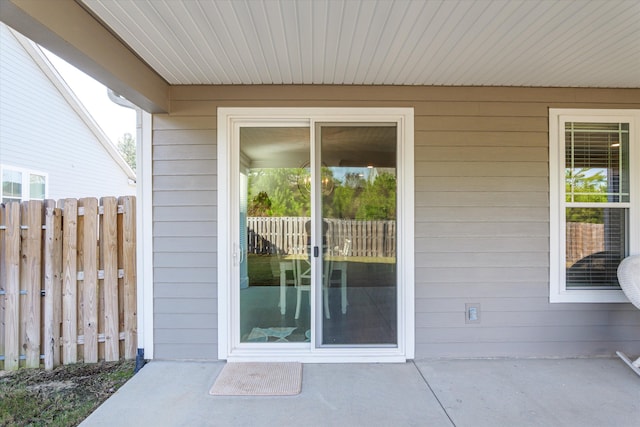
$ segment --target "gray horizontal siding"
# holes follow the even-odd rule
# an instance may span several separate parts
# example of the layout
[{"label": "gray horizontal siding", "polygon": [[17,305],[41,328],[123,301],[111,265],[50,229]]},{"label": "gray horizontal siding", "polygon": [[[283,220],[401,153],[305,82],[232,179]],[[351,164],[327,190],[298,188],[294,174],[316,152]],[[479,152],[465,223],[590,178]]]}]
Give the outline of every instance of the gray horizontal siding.
[{"label": "gray horizontal siding", "polygon": [[[488,296],[491,292],[495,292],[505,287],[497,284],[478,284],[476,294],[465,295],[461,297],[454,294],[460,290],[450,287],[444,287],[438,292],[430,292],[427,296],[424,292],[416,300],[416,309],[418,313],[445,312],[464,314],[464,303],[469,297],[473,298],[472,302],[481,304],[481,312],[511,312],[516,311],[522,313],[530,312],[537,313],[541,312],[550,313],[558,311],[569,312],[591,312],[604,311],[611,314],[623,311],[632,311],[633,309],[630,305],[612,304],[597,304],[596,306],[588,304],[553,304],[545,305],[548,301],[548,296],[545,292],[541,292],[536,284],[530,285],[521,284],[517,287],[513,287],[512,291],[501,294],[499,298]],[[475,324],[474,327],[482,327],[482,324]]]},{"label": "gray horizontal siding", "polygon": [[415,144],[416,148],[424,146],[437,145],[453,147],[457,146],[470,147],[547,147],[549,143],[543,143],[546,139],[546,131],[511,133],[513,132],[487,131],[483,132],[471,131],[438,131],[415,129]]},{"label": "gray horizontal siding", "polygon": [[452,207],[416,207],[415,214],[417,223],[426,222],[430,223],[461,222],[494,222],[498,219],[503,220],[508,218],[508,222],[517,222],[524,223],[531,222],[548,221],[548,208],[508,207],[476,207],[473,209],[460,209],[460,207],[456,207],[455,215],[451,215]]},{"label": "gray horizontal siding", "polygon": [[197,206],[201,205],[208,206],[212,206],[216,204],[217,191],[185,190],[180,192],[170,191],[154,191],[154,202],[155,206]]},{"label": "gray horizontal siding", "polygon": [[155,257],[155,261],[156,265],[162,265],[162,268],[173,267],[179,268],[204,267],[209,267],[212,265],[217,265],[217,254],[212,248],[211,252],[199,252],[195,253],[183,252],[178,252],[181,248],[177,248],[172,252],[156,252]]},{"label": "gray horizontal siding", "polygon": [[176,223],[186,221],[205,221],[215,219],[216,206],[158,206],[153,208],[154,221],[165,222],[172,222]]},{"label": "gray horizontal siding", "polygon": [[153,159],[154,281],[154,357],[162,359],[217,359],[217,354],[217,248],[217,176],[215,125],[215,118],[175,119],[168,116],[154,116]]},{"label": "gray horizontal siding", "polygon": [[416,226],[416,234],[421,236],[430,238],[437,237],[462,237],[467,239],[473,237],[492,237],[496,236],[505,237],[517,237],[538,236],[544,233],[548,230],[548,225],[543,222],[528,222],[524,224],[517,222],[504,223],[495,221],[491,222],[485,221],[454,222],[440,223],[438,228],[432,227],[430,223],[425,222],[421,223]]},{"label": "gray horizontal siding", "polygon": [[516,252],[523,251],[525,252],[538,251],[544,252],[548,251],[548,242],[546,237],[531,237],[527,238],[505,237],[499,235],[494,237],[451,237],[447,236],[439,237],[416,237],[415,242],[420,248],[419,252],[451,253],[455,255],[459,252]]},{"label": "gray horizontal siding", "polygon": [[214,252],[217,244],[217,239],[214,237],[187,236],[185,237],[158,237],[154,238],[154,251],[159,252],[173,252],[178,248],[185,253],[193,253]]},{"label": "gray horizontal siding", "polygon": [[419,171],[418,177],[430,177],[428,176],[443,177],[449,176],[456,177],[466,177],[470,178],[483,177],[539,177],[548,174],[548,162],[532,162],[525,158],[518,162],[480,162],[470,161],[432,162],[425,159],[416,158],[415,168]]},{"label": "gray horizontal siding", "polygon": [[456,268],[462,264],[470,268],[485,268],[489,267],[498,268],[507,265],[511,268],[516,267],[548,267],[548,257],[547,252],[540,252],[458,252],[456,257],[452,258],[450,254],[443,252],[427,253],[425,252],[417,253],[415,257],[415,264],[421,268]]},{"label": "gray horizontal siding", "polygon": [[153,177],[153,183],[154,191],[184,191],[208,189],[212,187],[217,188],[217,176],[207,175],[188,175],[184,176],[166,175],[157,175]]},{"label": "gray horizontal siding", "polygon": [[440,177],[424,175],[415,179],[415,186],[419,189],[429,188],[431,192],[455,192],[478,191],[487,191],[489,188],[496,196],[502,192],[510,192],[515,191],[522,192],[539,191],[539,189],[547,186],[548,182],[548,177],[516,177],[490,176],[476,177],[472,180],[462,176],[444,176]]},{"label": "gray horizontal siding", "polygon": [[167,221],[168,222],[158,222],[155,224],[154,235],[157,237],[178,237],[182,236],[187,237],[214,237],[218,234],[213,223],[205,221],[193,221],[183,222],[179,224],[175,224]]},{"label": "gray horizontal siding", "polygon": [[[539,312],[530,311],[522,312],[513,310],[497,312],[493,311],[481,311],[482,323],[485,327],[500,327],[506,323],[511,327],[554,327],[558,325],[564,325],[568,327],[574,327],[593,326],[600,327],[605,323],[613,321],[619,326],[636,326],[640,321],[640,314],[637,310],[612,313],[607,310],[595,311],[577,311],[565,310],[546,313],[541,317]],[[461,315],[464,320],[464,313],[440,312],[420,312],[416,318],[417,323],[423,325],[446,324],[455,325],[460,328],[468,328],[468,325],[459,322]]]},{"label": "gray horizontal siding", "polygon": [[[190,298],[182,297],[171,297],[167,298],[155,297],[154,313],[157,319],[164,317],[170,320],[173,316],[183,314],[217,314],[216,297],[210,298],[199,296]],[[199,329],[209,329],[216,325],[193,324],[190,329],[198,330]],[[182,282],[177,285],[186,288],[194,286],[194,284],[186,282]],[[156,333],[163,328],[155,328]],[[176,286],[176,283],[171,284]],[[171,333],[169,331],[164,333]]]},{"label": "gray horizontal siding", "polygon": [[[216,299],[216,294],[215,290],[208,282],[202,283],[190,283],[188,287],[182,286],[175,286],[175,284],[170,282],[157,282],[154,290],[156,298],[170,299],[174,298],[178,299],[203,298]],[[194,313],[185,313],[189,315]],[[218,311],[214,310],[213,313]]]},{"label": "gray horizontal siding", "polygon": [[[528,357],[610,355],[618,348],[634,354],[640,352],[640,313],[628,304],[550,304],[548,286],[549,263],[548,108],[640,108],[640,90],[499,88],[262,86],[200,86],[173,88],[171,115],[159,115],[154,118],[154,214],[156,357],[210,359],[216,357],[217,327],[216,241],[216,177],[215,144],[216,109],[220,106],[267,107],[413,107],[415,111],[415,163],[416,357]],[[465,324],[465,303],[481,304],[481,323]]]},{"label": "gray horizontal siding", "polygon": [[[482,356],[470,356],[480,352],[476,350],[480,344],[476,342],[472,343],[460,342],[441,342],[427,341],[416,343],[416,353],[425,358],[461,358],[476,357],[491,358],[508,356],[518,358],[574,357],[585,353],[585,348],[590,348],[590,355],[609,355],[612,349],[617,349],[630,354],[637,354],[637,342],[620,340],[590,341],[530,341],[516,338],[506,342],[481,342],[482,350]],[[553,350],[552,356],[549,349],[550,345]]]},{"label": "gray horizontal siding", "polygon": [[449,206],[453,203],[461,207],[481,207],[485,206],[492,207],[500,206],[509,207],[527,206],[532,207],[548,206],[548,193],[540,191],[515,191],[509,192],[503,191],[499,192],[489,191],[459,192],[446,192],[434,190],[436,191],[422,192],[416,194],[415,205],[419,207],[426,206],[436,207],[443,206]]},{"label": "gray horizontal siding", "polygon": [[[492,342],[504,342],[507,336],[514,337],[509,341],[538,342],[542,345],[551,345],[549,343],[566,341],[566,336],[571,336],[573,342],[599,342],[612,340],[619,341],[637,340],[637,325],[631,325],[603,326],[594,322],[589,322],[585,325],[558,326],[558,324],[547,325],[521,326],[506,324],[502,316],[500,322],[503,326],[485,326],[477,328],[471,327],[421,327],[417,329],[424,334],[425,342],[437,343],[456,342],[473,342],[477,343]],[[419,337],[417,343],[423,343]],[[417,333],[418,337],[422,335]]]},{"label": "gray horizontal siding", "polygon": [[[177,344],[173,343],[168,344],[155,341],[154,352],[154,356],[156,359],[187,360],[215,360],[215,356],[210,355],[217,355],[217,337],[213,336],[208,343],[204,344],[184,343]],[[215,335],[215,330],[211,331],[207,331],[209,335]]]}]

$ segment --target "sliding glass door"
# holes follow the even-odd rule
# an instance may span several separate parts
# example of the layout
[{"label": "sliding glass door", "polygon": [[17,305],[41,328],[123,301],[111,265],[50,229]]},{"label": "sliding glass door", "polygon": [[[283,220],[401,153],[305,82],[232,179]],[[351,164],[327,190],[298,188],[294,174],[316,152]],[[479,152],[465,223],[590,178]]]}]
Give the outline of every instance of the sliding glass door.
[{"label": "sliding glass door", "polygon": [[[401,220],[413,211],[402,209],[402,188],[412,193],[412,187],[401,172],[400,137],[406,133],[407,116],[404,109],[390,120],[352,120],[340,114],[321,115],[314,109],[308,117],[288,108],[285,120],[276,114],[233,120],[223,115],[219,125],[228,145],[221,150],[219,164],[229,163],[227,174],[219,186],[221,217],[219,231],[219,295],[222,313],[220,322],[227,332],[220,335],[220,354],[225,358],[236,356],[257,359],[344,360],[364,354],[372,360],[403,360],[409,354],[405,332],[413,328],[412,304],[407,304],[413,289],[412,240],[407,243],[399,238],[404,228],[411,233],[412,224]],[[408,260],[407,265],[397,263],[399,259]]]},{"label": "sliding glass door", "polygon": [[240,343],[272,343],[309,342],[311,335],[310,299],[311,281],[309,252],[311,211],[310,138],[309,127],[242,127],[239,132],[240,168],[240,227],[239,232],[241,243],[240,284],[240,329]]},{"label": "sliding glass door", "polygon": [[319,343],[323,346],[338,345],[358,346],[365,345],[397,345],[397,291],[396,258],[397,181],[396,164],[397,128],[395,124],[381,123],[352,124],[332,123],[317,123],[315,135],[319,146],[321,164],[320,187],[323,238],[321,291],[324,315],[318,319],[322,325]]},{"label": "sliding glass door", "polygon": [[[316,123],[313,144],[308,127],[242,127],[239,133],[240,163],[240,231],[242,255],[240,265],[240,343],[272,342],[313,342],[322,345],[396,345],[397,337],[396,230],[396,140],[397,130],[395,124],[344,124]],[[311,316],[312,295],[316,295],[316,328],[312,331]],[[311,215],[311,208],[320,207],[321,216]],[[320,154],[311,165],[311,149]],[[313,240],[314,231],[319,237]]]}]

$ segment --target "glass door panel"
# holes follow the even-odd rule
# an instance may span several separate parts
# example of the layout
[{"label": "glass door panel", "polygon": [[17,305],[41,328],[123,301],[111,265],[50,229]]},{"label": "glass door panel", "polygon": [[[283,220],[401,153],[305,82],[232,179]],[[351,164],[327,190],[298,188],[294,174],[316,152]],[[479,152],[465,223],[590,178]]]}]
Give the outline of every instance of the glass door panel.
[{"label": "glass door panel", "polygon": [[321,345],[370,346],[397,346],[397,324],[396,223],[397,215],[397,124],[316,124],[316,138],[320,143],[320,180],[322,224],[322,279],[317,319],[321,326]]},{"label": "glass door panel", "polygon": [[311,335],[310,308],[309,304],[311,284],[309,249],[310,237],[311,188],[310,169],[310,131],[308,127],[241,127],[239,132],[240,146],[240,226],[241,255],[240,270],[240,343],[270,343],[309,342]]}]

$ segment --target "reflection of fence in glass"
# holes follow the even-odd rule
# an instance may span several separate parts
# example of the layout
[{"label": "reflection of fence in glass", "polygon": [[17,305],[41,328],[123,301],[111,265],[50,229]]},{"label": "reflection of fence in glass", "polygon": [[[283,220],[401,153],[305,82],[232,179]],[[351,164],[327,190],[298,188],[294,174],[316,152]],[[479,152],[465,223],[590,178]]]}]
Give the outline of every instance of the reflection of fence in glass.
[{"label": "reflection of fence in glass", "polygon": [[605,247],[604,224],[579,223],[569,222],[566,225],[566,265],[569,267],[579,260],[598,252],[604,251]]},{"label": "reflection of fence in glass", "polygon": [[620,262],[624,257],[626,252],[626,242],[625,235],[619,231],[624,229],[624,210],[615,210],[620,216],[609,215],[608,220],[605,224],[577,222],[568,222],[566,232],[566,283],[568,288],[601,287],[606,288],[618,286],[617,275],[617,269]]},{"label": "reflection of fence in glass", "polygon": [[[327,251],[333,255],[341,255],[355,257],[396,257],[396,221],[388,220],[365,220],[325,219],[328,225],[326,239]],[[311,218],[305,217],[248,217],[247,221],[248,237],[248,252],[259,254],[295,254],[306,253],[307,237],[305,230],[305,223]],[[350,240],[348,253],[342,253],[347,240]]]}]

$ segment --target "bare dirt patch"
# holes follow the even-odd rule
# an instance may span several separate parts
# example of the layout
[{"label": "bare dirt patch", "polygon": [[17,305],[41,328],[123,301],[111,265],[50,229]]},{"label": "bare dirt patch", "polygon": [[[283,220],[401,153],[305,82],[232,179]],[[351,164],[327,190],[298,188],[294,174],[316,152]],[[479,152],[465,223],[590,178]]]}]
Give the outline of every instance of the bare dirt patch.
[{"label": "bare dirt patch", "polygon": [[135,365],[134,361],[116,362],[62,366],[49,371],[38,369],[23,369],[13,372],[0,372],[0,426],[76,426],[129,379],[133,374]]}]

